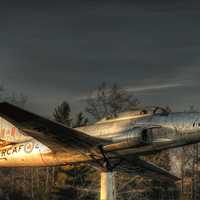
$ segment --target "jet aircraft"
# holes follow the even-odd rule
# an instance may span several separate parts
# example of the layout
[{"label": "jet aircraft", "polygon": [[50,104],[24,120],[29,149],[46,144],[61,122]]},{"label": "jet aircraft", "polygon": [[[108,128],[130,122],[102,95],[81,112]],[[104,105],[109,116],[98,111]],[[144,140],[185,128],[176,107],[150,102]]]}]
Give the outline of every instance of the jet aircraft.
[{"label": "jet aircraft", "polygon": [[5,102],[0,103],[0,167],[16,167],[39,166],[52,166],[67,165],[86,164],[102,171],[121,171],[145,175],[157,174],[175,180],[179,179],[169,172],[141,158],[143,156],[156,153],[164,150],[183,146],[200,142],[200,113],[192,113],[183,112],[171,113],[159,107],[155,108],[153,112],[148,112],[144,110],[137,112],[125,114],[114,119],[104,119],[94,124],[78,128],[69,128],[63,125],[30,112]]}]

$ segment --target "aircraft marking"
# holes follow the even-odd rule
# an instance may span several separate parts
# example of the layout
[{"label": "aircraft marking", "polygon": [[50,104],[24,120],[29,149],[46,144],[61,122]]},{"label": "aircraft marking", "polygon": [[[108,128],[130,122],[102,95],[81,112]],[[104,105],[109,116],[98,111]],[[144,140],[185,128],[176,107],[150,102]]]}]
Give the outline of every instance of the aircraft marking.
[{"label": "aircraft marking", "polygon": [[31,153],[34,149],[35,146],[33,142],[29,142],[25,144],[23,144],[12,146],[9,148],[0,150],[0,160],[3,157],[11,156],[11,155],[19,153],[23,151],[23,152],[27,153]]},{"label": "aircraft marking", "polygon": [[4,128],[0,129],[0,137],[2,137],[2,138],[6,136],[10,136],[15,137],[16,135],[16,127],[13,127],[8,129]]},{"label": "aircraft marking", "polygon": [[24,147],[24,151],[27,153],[31,153],[33,151],[34,145],[31,141],[30,143],[27,143]]}]

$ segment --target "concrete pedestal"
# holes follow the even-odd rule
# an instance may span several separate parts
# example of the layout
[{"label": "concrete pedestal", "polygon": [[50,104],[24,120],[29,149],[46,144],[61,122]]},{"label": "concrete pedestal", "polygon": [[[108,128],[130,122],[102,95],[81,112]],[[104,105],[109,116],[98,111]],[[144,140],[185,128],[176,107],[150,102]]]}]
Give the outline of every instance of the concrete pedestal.
[{"label": "concrete pedestal", "polygon": [[116,198],[115,188],[114,173],[112,172],[102,172],[101,174],[100,195],[100,200],[115,200]]}]

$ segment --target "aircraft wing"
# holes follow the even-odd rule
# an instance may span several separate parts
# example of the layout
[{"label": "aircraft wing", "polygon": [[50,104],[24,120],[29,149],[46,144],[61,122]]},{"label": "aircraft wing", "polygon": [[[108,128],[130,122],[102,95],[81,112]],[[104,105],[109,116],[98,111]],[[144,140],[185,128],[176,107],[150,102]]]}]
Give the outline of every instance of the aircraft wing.
[{"label": "aircraft wing", "polygon": [[142,176],[146,176],[152,178],[160,178],[160,176],[165,179],[168,179],[176,181],[180,180],[180,178],[172,174],[166,170],[148,161],[143,160],[136,156],[125,156],[124,159],[122,159],[121,163],[114,169],[117,171],[119,171],[131,173],[135,173]]},{"label": "aircraft wing", "polygon": [[72,128],[68,128],[63,125],[47,119],[32,113],[24,110],[20,108],[5,102],[6,103],[0,103],[0,116],[7,120],[13,124],[19,129],[23,131],[26,134],[36,139],[48,147],[52,150],[57,151],[65,151],[65,147],[68,148],[70,147],[86,155],[91,152],[94,154],[94,147],[100,143],[102,144],[104,140],[97,139]]},{"label": "aircraft wing", "polygon": [[[200,133],[194,133],[187,136],[183,136],[170,141],[166,141],[149,145],[145,145],[140,147],[128,149],[123,149],[118,151],[108,152],[102,152],[97,148],[100,144],[104,151],[103,147],[108,143],[102,139],[95,138],[75,129],[68,128],[63,125],[47,119],[17,107],[8,103],[0,103],[0,116],[7,120],[17,127],[18,129],[23,131],[26,134],[34,138],[54,151],[67,151],[70,147],[81,153],[86,156],[91,156],[92,155],[94,159],[101,159],[105,156],[108,158],[112,157],[117,160],[122,160],[121,165],[116,165],[116,169],[126,171],[135,171],[138,173],[144,174],[147,172],[153,173],[157,173],[161,175],[175,179],[175,177],[168,172],[146,161],[140,159],[136,156],[150,154],[166,149],[173,148],[185,145],[190,144],[196,143],[200,141]],[[148,127],[151,129],[154,127]]]},{"label": "aircraft wing", "polygon": [[[127,155],[122,156],[115,154],[117,153],[113,153],[111,154],[115,157],[107,159],[109,160],[109,167],[115,171],[119,172],[123,172],[128,173],[134,175],[139,175],[144,176],[155,179],[157,178],[161,178],[163,179],[176,181],[180,180],[180,178],[166,170],[148,161],[142,159],[137,156]],[[105,164],[103,159],[98,159],[97,161],[93,160],[89,162],[85,163],[97,168],[99,170],[105,170],[104,168],[104,164]]]}]

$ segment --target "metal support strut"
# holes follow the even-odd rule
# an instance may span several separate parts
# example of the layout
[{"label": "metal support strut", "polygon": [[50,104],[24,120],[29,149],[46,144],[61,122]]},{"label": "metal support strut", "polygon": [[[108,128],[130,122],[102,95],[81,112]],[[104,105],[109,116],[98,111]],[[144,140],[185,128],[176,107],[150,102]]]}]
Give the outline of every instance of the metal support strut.
[{"label": "metal support strut", "polygon": [[101,186],[100,191],[100,200],[115,200],[116,198],[116,193],[114,177],[114,172],[101,172],[101,179],[100,188]]}]

